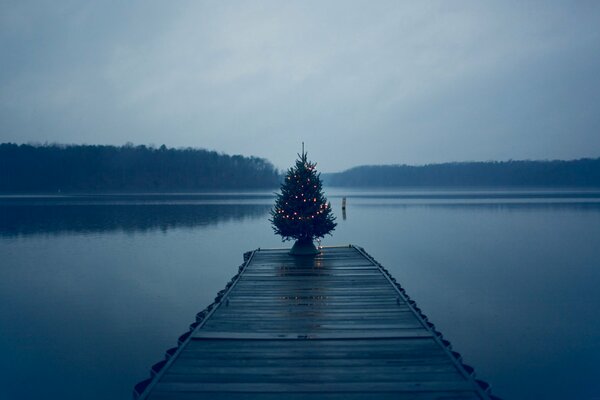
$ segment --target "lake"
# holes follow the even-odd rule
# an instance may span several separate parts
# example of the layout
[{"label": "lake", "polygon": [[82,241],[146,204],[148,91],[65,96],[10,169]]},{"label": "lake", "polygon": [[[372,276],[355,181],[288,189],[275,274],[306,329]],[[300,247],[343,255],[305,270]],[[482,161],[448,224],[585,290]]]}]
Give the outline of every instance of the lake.
[{"label": "lake", "polygon": [[[149,369],[194,321],[195,314],[209,304],[236,272],[245,251],[257,248],[291,246],[273,235],[268,218],[274,194],[249,192],[158,195],[0,196],[0,398],[9,400],[43,398],[74,399],[130,399],[133,385],[148,377]],[[363,247],[395,276],[422,310],[476,371],[477,377],[491,383],[494,395],[510,399],[600,398],[600,214],[600,192],[547,190],[430,190],[370,191],[333,189],[326,191],[339,225],[333,235],[324,239],[322,245],[356,244]],[[346,216],[341,211],[342,195],[348,199]]]}]

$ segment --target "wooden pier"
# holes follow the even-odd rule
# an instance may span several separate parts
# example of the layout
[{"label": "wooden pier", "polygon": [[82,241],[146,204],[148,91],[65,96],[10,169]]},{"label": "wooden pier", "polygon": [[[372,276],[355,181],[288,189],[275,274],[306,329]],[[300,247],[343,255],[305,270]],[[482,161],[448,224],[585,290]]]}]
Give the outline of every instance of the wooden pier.
[{"label": "wooden pier", "polygon": [[487,384],[474,378],[473,369],[463,364],[459,354],[455,352],[386,270],[359,247],[324,247],[321,254],[314,258],[289,257],[286,250],[257,250],[248,254],[238,274],[217,297],[215,303],[199,313],[189,332],[181,337],[179,346],[168,351],[166,359],[152,366],[152,378],[137,385],[133,396],[150,400],[169,399],[305,399],[493,399]]}]

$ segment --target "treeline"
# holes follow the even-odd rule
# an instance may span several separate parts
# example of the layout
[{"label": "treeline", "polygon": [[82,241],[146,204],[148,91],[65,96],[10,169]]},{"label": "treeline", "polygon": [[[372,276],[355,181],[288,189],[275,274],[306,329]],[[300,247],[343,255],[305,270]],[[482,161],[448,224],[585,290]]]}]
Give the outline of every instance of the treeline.
[{"label": "treeline", "polygon": [[200,191],[214,189],[245,189],[277,187],[280,181],[278,172],[271,163],[264,159],[237,155],[232,156],[202,149],[187,148],[183,149],[168,148],[164,145],[159,148],[128,145],[123,146],[83,145],[33,145],[5,143],[0,145],[0,192],[8,193],[41,192],[45,193],[66,192],[149,192]]},{"label": "treeline", "polygon": [[496,162],[466,162],[435,164],[420,166],[398,165],[364,166],[355,167],[340,173],[324,174],[325,183],[331,186],[352,187],[600,187],[600,158],[594,159],[582,159],[570,161],[518,161]]}]

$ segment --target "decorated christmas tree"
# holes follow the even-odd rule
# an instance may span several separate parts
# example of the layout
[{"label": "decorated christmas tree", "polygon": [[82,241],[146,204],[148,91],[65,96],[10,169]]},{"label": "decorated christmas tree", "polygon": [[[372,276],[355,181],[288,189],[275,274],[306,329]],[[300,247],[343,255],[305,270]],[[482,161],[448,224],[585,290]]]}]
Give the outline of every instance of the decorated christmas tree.
[{"label": "decorated christmas tree", "polygon": [[290,253],[294,255],[313,255],[318,253],[313,243],[314,239],[323,237],[333,231],[336,225],[335,218],[332,214],[330,205],[323,194],[320,174],[316,172],[316,164],[307,160],[307,155],[303,149],[302,153],[296,161],[295,165],[288,170],[284,181],[281,186],[281,193],[277,195],[275,206],[271,213],[271,220],[275,233],[282,236],[283,241],[295,239],[296,241]]}]

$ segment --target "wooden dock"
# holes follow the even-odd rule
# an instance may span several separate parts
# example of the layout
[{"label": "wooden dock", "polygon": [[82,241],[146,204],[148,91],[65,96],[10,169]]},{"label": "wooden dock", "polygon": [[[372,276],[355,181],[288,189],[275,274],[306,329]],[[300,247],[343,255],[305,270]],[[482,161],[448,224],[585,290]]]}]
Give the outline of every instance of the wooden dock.
[{"label": "wooden dock", "polygon": [[152,378],[137,385],[133,396],[150,400],[169,399],[344,399],[493,399],[487,384],[474,378],[473,369],[463,364],[459,354],[452,351],[450,345],[427,319],[385,269],[359,247],[326,247],[318,257],[308,259],[289,256],[286,250],[257,250],[248,254],[237,275],[217,297],[215,303],[199,314],[189,333],[180,336],[179,347],[167,351],[167,358],[152,367]]}]

